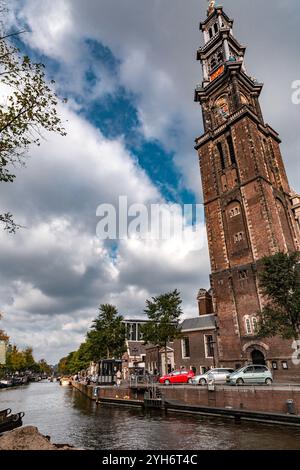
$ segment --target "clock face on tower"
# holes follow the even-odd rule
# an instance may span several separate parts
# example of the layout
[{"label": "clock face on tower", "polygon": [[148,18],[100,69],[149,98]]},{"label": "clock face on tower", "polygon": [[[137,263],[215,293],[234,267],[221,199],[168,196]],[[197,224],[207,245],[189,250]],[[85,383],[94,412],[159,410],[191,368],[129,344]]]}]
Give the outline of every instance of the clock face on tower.
[{"label": "clock face on tower", "polygon": [[221,120],[225,120],[228,118],[229,114],[229,109],[228,102],[226,96],[222,96],[217,99],[215,103],[215,109],[218,120],[223,119]]}]

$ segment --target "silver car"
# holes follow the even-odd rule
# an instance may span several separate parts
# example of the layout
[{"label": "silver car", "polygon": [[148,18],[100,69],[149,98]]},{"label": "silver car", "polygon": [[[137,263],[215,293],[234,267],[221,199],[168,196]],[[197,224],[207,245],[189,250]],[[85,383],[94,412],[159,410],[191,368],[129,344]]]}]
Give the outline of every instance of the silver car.
[{"label": "silver car", "polygon": [[262,384],[271,385],[273,382],[273,377],[271,372],[266,366],[262,365],[248,365],[234,372],[227,377],[227,383],[233,385],[256,384]]},{"label": "silver car", "polygon": [[191,382],[195,385],[201,385],[203,386],[210,382],[213,382],[217,384],[226,384],[227,378],[233,371],[234,373],[234,369],[226,368],[215,368],[208,371],[204,374],[194,376]]}]

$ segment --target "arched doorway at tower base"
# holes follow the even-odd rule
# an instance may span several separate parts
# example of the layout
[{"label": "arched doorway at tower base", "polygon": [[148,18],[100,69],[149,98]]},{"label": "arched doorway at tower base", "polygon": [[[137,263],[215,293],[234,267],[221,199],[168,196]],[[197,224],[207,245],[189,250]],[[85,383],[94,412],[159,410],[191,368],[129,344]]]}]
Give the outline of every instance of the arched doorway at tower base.
[{"label": "arched doorway at tower base", "polygon": [[265,365],[267,364],[266,359],[267,355],[267,351],[261,346],[257,344],[254,344],[247,348],[246,352],[248,363],[259,365]]}]

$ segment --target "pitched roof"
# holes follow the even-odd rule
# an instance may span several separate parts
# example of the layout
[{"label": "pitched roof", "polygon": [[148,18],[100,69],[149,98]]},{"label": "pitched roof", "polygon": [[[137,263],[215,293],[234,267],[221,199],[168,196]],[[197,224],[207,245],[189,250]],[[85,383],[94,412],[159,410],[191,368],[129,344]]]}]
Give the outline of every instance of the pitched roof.
[{"label": "pitched roof", "polygon": [[127,341],[128,352],[129,356],[139,356],[144,355],[146,354],[145,345],[142,343],[144,342],[131,341]]},{"label": "pitched roof", "polygon": [[181,324],[182,332],[189,331],[205,330],[214,329],[216,328],[215,315],[213,314],[209,314],[211,315],[203,315],[193,318],[185,319]]}]

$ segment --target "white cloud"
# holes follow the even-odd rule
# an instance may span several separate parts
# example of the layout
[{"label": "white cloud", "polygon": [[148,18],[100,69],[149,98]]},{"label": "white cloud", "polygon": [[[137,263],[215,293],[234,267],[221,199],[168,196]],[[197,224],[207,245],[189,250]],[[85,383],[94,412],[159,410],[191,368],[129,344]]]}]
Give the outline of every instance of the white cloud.
[{"label": "white cloud", "polygon": [[[183,174],[185,183],[200,197],[200,185],[194,175],[198,173],[196,156],[192,157],[193,139],[203,131],[200,107],[193,102],[193,91],[196,83],[201,81],[200,64],[195,61],[196,49],[203,40],[197,26],[199,20],[205,16],[207,1],[189,0],[188,5],[180,0],[154,0],[150,2],[138,0],[90,0],[86,3],[79,0],[59,0],[43,1],[43,8],[38,0],[25,0],[21,6],[22,17],[32,27],[32,34],[27,37],[32,47],[40,49],[44,54],[60,59],[64,65],[64,75],[69,86],[76,87],[78,92],[83,87],[86,52],[82,43],[87,37],[97,40],[108,46],[120,62],[119,83],[137,95],[138,113],[145,136],[158,139],[169,149],[176,151],[174,162]],[[249,73],[266,82],[266,88],[262,97],[263,110],[267,120],[281,133],[286,142],[283,147],[289,164],[295,168],[298,164],[296,158],[292,153],[297,134],[298,117],[297,107],[292,105],[290,88],[292,81],[300,77],[300,68],[296,60],[299,37],[296,12],[300,10],[297,0],[289,0],[284,8],[281,0],[273,0],[271,11],[267,2],[240,0],[228,0],[224,6],[227,13],[235,18],[235,33],[238,40],[248,45],[247,62]],[[112,92],[116,86],[115,77],[105,75],[103,70],[97,70],[99,82],[96,88],[98,93]],[[300,186],[300,180],[293,176],[293,180]],[[257,26],[253,36],[253,24]],[[264,20],[265,16],[269,18],[268,24]],[[72,75],[74,68],[78,73]]]},{"label": "white cloud", "polygon": [[206,248],[199,252],[191,251],[196,235],[192,234],[192,240],[185,244],[181,242],[124,240],[120,243],[118,251],[111,253],[104,242],[96,238],[96,209],[99,203],[105,202],[117,205],[119,195],[127,195],[129,204],[138,202],[148,205],[153,202],[162,202],[163,198],[133,157],[125,148],[121,140],[109,140],[66,106],[60,111],[67,122],[68,134],[64,139],[50,134],[40,148],[33,149],[26,169],[20,169],[15,185],[4,185],[0,188],[1,206],[13,212],[16,219],[26,226],[13,236],[0,231],[0,255],[1,259],[0,288],[1,309],[5,312],[4,326],[13,339],[22,346],[32,343],[38,356],[45,356],[55,362],[70,349],[76,348],[83,339],[87,328],[97,313],[97,306],[104,301],[116,304],[123,315],[142,316],[146,297],[176,288],[181,289],[185,304],[185,313],[196,314],[195,295],[200,282],[206,283],[208,267]]}]

